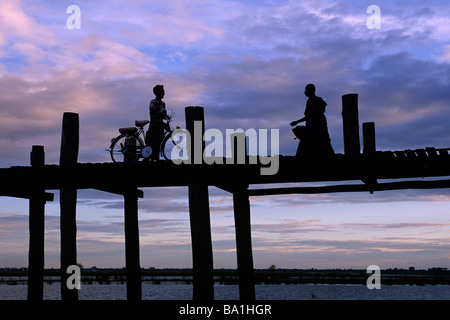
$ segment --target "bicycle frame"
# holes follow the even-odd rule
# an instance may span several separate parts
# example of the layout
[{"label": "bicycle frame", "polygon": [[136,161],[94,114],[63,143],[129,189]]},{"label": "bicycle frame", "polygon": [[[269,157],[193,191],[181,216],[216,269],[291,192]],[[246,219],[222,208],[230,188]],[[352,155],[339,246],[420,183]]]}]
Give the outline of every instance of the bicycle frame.
[{"label": "bicycle frame", "polygon": [[[122,156],[124,161],[138,161],[144,159],[149,159],[153,152],[158,152],[158,159],[161,153],[165,159],[169,160],[164,151],[165,143],[169,140],[168,136],[171,136],[173,130],[170,124],[172,120],[173,112],[166,120],[163,126],[164,132],[164,136],[159,147],[159,150],[152,150],[151,147],[146,145],[145,140],[144,128],[149,122],[148,120],[140,121],[135,121],[135,127],[119,128],[120,135],[117,137],[112,139],[110,148],[105,150],[110,152],[113,162],[122,161]],[[175,144],[172,139],[173,144]]]}]

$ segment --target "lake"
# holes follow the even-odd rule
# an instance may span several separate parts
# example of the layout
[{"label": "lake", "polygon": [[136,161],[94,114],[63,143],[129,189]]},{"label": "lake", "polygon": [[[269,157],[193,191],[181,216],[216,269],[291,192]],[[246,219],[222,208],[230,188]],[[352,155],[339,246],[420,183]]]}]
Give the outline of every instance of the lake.
[{"label": "lake", "polygon": [[[278,284],[274,285],[260,284],[255,286],[256,300],[263,300],[450,300],[450,285],[382,285],[380,289],[369,290],[365,285],[319,284]],[[164,282],[160,284],[154,284],[150,282],[142,282],[142,300],[192,300],[192,284]],[[113,283],[107,284],[82,284],[79,293],[79,300],[126,300],[126,285],[122,283]],[[27,300],[27,286],[23,284],[12,285],[2,284],[0,288],[0,300]],[[238,285],[228,285],[214,284],[215,300],[239,300]],[[44,300],[60,300],[60,282],[50,284],[44,283]]]}]

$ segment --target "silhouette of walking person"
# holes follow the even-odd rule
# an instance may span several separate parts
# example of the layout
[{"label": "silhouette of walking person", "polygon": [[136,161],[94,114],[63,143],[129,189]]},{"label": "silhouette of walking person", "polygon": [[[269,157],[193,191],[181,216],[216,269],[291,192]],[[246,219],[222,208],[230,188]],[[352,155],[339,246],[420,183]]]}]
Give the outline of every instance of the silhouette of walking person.
[{"label": "silhouette of walking person", "polygon": [[167,119],[167,115],[165,102],[161,100],[164,98],[165,94],[164,85],[157,85],[153,88],[153,92],[155,95],[155,99],[151,100],[149,107],[150,117],[150,123],[149,128],[146,134],[146,144],[152,148],[152,153],[151,160],[159,161],[159,152],[161,143],[164,137],[164,125],[163,120]]},{"label": "silhouette of walking person", "polygon": [[308,84],[305,88],[305,94],[308,98],[304,114],[305,116],[300,119],[290,123],[291,126],[295,126],[299,123],[306,122],[306,125],[303,136],[300,141],[297,151],[296,156],[300,157],[317,158],[333,155],[334,151],[332,147],[327,125],[327,121],[325,115],[325,108],[327,104],[322,98],[315,95],[316,88],[315,88],[314,84]]}]

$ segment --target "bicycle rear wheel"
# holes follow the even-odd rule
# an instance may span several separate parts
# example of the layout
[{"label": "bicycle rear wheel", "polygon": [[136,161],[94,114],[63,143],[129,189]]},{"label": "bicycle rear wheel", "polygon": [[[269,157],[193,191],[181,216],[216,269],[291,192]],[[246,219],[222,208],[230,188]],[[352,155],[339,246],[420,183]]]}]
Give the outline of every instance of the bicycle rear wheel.
[{"label": "bicycle rear wheel", "polygon": [[120,135],[113,141],[110,148],[110,152],[111,158],[113,162],[124,162],[126,157],[133,161],[137,161],[141,158],[140,155],[140,151],[145,145],[141,138],[139,137],[132,141],[130,137],[124,135]]},{"label": "bicycle rear wheel", "polygon": [[184,153],[186,153],[186,148],[183,148],[186,142],[184,141],[182,136],[175,136],[170,133],[164,137],[161,145],[161,149],[163,156],[166,160],[186,160],[188,155]]}]

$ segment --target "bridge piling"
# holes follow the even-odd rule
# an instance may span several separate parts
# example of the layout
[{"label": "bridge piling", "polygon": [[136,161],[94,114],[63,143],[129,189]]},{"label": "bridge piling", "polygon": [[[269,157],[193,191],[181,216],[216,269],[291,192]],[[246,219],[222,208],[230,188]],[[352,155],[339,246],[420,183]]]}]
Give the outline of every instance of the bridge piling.
[{"label": "bridge piling", "polygon": [[[207,180],[198,163],[198,157],[203,155],[204,146],[203,135],[205,130],[204,121],[204,112],[203,107],[185,107],[186,127],[191,136],[191,154],[189,154],[192,165],[188,187],[189,207],[191,234],[193,271],[193,300],[214,300],[213,260],[213,256],[211,234],[210,217],[209,196]],[[194,121],[202,121],[202,128],[201,132],[195,132]],[[199,133],[202,137],[196,137]]]},{"label": "bridge piling", "polygon": [[61,272],[61,296],[62,300],[78,300],[78,292],[74,289],[69,289],[66,283],[70,274],[65,273],[70,265],[77,265],[76,232],[77,234],[76,219],[77,191],[76,180],[76,168],[78,156],[79,144],[79,115],[75,113],[70,113],[66,112],[63,116],[60,161],[61,174],[64,178],[60,191],[60,216],[61,248],[60,258]]},{"label": "bridge piling", "polygon": [[373,122],[367,122],[363,123],[363,155],[367,158],[373,159],[375,156],[376,151],[375,130],[375,123]]},{"label": "bridge piling", "polygon": [[33,186],[29,200],[29,242],[28,265],[28,279],[27,296],[28,300],[43,300],[44,266],[44,244],[45,222],[45,190],[42,185],[42,172],[45,162],[44,146],[33,146],[30,156],[30,163],[32,167],[37,172],[34,176],[31,182]]},{"label": "bridge piling", "polygon": [[136,187],[128,186],[124,192],[124,212],[125,244],[126,275],[127,300],[142,300],[140,256],[139,229],[138,220],[138,205],[139,191]]},{"label": "bridge piling", "polygon": [[251,227],[250,204],[248,190],[248,185],[240,184],[234,188],[233,195],[234,218],[235,222],[236,251],[237,253],[237,262],[239,281],[239,291],[240,299],[250,301],[255,299],[254,274],[251,233]]},{"label": "bridge piling", "polygon": [[[248,190],[248,184],[244,181],[237,181],[230,189],[233,195],[233,203],[235,227],[235,236],[238,274],[239,280],[239,291],[240,299],[250,301],[255,300],[254,275],[254,270],[252,249],[250,204]],[[230,135],[231,143],[232,164],[249,164],[246,135],[243,132]]]},{"label": "bridge piling", "polygon": [[358,94],[347,94],[342,96],[342,113],[343,123],[344,145],[344,154],[350,158],[354,159],[356,157],[360,154],[359,122],[358,113]]},{"label": "bridge piling", "polygon": [[[375,122],[367,122],[363,124],[363,158],[366,165],[366,171],[365,169],[366,175],[362,180],[366,185],[374,187],[377,184],[376,171],[377,170],[376,165],[376,153],[375,130]],[[370,193],[373,194],[374,189],[370,189]]]}]

